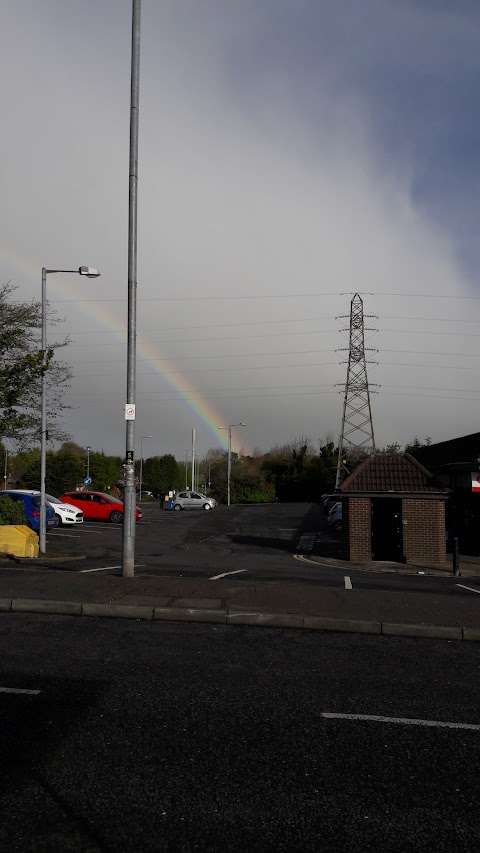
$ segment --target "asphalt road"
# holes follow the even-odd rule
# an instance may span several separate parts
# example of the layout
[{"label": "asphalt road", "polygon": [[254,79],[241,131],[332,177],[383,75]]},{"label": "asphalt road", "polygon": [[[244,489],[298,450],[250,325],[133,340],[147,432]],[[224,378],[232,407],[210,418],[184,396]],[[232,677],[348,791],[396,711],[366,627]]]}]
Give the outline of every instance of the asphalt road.
[{"label": "asphalt road", "polygon": [[[480,794],[477,777],[480,760],[480,666],[476,644],[243,628],[6,614],[0,616],[0,688],[40,691],[32,694],[0,692],[2,821],[0,827],[0,851],[80,851],[86,853],[97,851],[207,851],[211,853],[306,851],[317,853],[469,853],[480,849]],[[472,729],[321,716],[326,712],[474,725]]]},{"label": "asphalt road", "polygon": [[[307,562],[311,555],[327,549],[335,543],[326,528],[326,518],[317,504],[275,504],[271,505],[220,507],[208,513],[199,511],[165,512],[156,504],[143,504],[144,517],[136,526],[136,556],[137,572],[143,574],[212,577],[233,572],[238,580],[255,578],[261,580],[277,579],[312,582],[327,586],[358,589],[409,591],[471,597],[480,586],[477,580],[417,575],[376,574],[317,565]],[[101,522],[85,522],[81,527],[56,529],[48,534],[48,550],[60,553],[84,553],[88,561],[69,563],[61,567],[71,571],[104,571],[108,573],[118,573],[121,561],[121,527]]]}]

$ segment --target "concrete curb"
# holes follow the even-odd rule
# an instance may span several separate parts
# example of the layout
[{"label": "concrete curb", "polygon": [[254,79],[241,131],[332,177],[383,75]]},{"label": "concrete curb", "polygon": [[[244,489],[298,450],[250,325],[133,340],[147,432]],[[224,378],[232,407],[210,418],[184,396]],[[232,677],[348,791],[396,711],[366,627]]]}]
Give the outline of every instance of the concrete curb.
[{"label": "concrete curb", "polygon": [[457,640],[472,642],[480,642],[480,628],[423,624],[398,623],[329,617],[305,616],[300,614],[229,610],[220,608],[164,606],[106,603],[85,603],[57,600],[0,598],[0,612],[33,613],[110,618],[122,618],[153,621],[170,621],[223,624],[242,626],[259,626],[346,633],[354,633],[389,636]]}]

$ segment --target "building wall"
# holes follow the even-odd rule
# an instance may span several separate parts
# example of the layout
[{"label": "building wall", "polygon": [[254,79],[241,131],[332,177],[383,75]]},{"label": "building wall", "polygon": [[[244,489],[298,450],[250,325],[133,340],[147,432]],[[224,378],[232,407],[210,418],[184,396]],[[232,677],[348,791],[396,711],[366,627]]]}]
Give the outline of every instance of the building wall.
[{"label": "building wall", "polygon": [[[423,500],[412,498],[404,498],[402,502],[403,542],[403,551],[406,563],[420,564],[425,563],[432,564],[446,562],[445,519],[445,502],[441,500]],[[346,531],[348,559],[353,562],[364,563],[372,561],[371,522],[371,500],[367,498],[348,498],[348,514],[344,513],[347,517]]]},{"label": "building wall", "polygon": [[361,563],[370,562],[372,557],[371,542],[371,500],[368,498],[348,498],[348,542],[349,560]]},{"label": "building wall", "polygon": [[406,563],[440,563],[446,561],[445,520],[445,502],[441,500],[420,500],[412,498],[405,498],[402,502],[403,530],[403,544]]}]

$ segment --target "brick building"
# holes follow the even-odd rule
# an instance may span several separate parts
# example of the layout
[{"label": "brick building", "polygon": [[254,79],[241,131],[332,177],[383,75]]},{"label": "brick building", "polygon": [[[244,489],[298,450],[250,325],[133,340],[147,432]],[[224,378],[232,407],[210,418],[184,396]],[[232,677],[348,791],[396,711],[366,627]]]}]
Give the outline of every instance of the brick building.
[{"label": "brick building", "polygon": [[345,543],[347,558],[354,562],[389,561],[419,564],[437,564],[446,561],[445,522],[445,502],[448,497],[449,490],[440,484],[418,461],[408,454],[373,454],[363,461],[340,485],[342,500]]}]

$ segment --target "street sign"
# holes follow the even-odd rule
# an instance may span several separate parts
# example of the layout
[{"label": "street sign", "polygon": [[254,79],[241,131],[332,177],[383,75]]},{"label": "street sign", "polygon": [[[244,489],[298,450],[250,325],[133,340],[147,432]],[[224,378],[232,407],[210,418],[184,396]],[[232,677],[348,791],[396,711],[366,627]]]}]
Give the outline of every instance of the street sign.
[{"label": "street sign", "polygon": [[85,477],[84,480],[84,484],[88,486],[91,485],[92,481],[90,477]]},{"label": "street sign", "polygon": [[130,421],[128,420],[134,421],[135,419],[135,404],[128,404],[128,402],[125,406],[125,420]]}]

